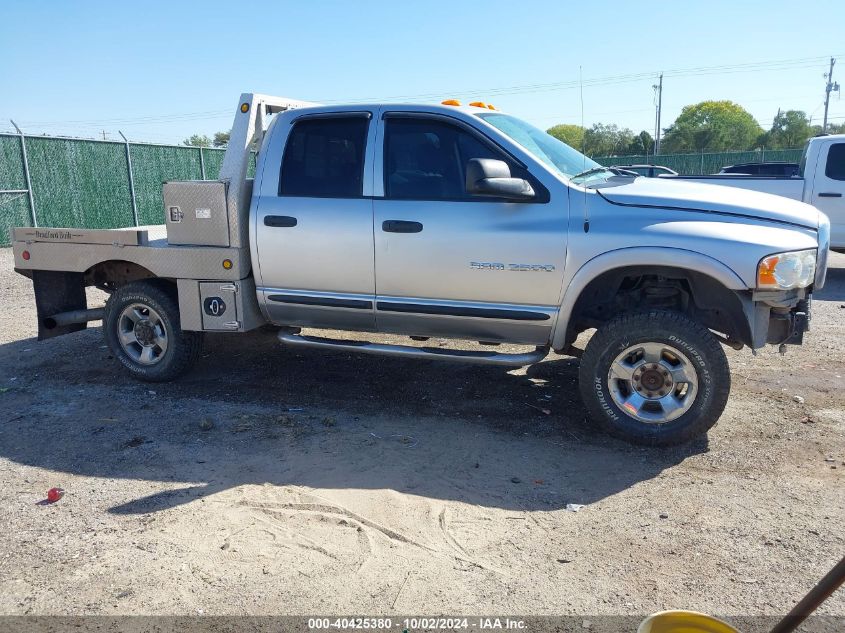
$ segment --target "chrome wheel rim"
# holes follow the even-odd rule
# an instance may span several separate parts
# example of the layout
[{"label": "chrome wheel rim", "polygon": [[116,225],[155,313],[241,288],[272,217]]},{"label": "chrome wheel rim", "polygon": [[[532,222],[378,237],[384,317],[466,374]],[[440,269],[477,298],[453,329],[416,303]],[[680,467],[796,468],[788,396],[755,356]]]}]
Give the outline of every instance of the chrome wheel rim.
[{"label": "chrome wheel rim", "polygon": [[694,367],[687,356],[675,347],[664,343],[648,342],[631,346],[618,355],[612,364],[608,373],[608,385],[611,396],[617,406],[630,417],[649,424],[661,424],[677,419],[692,407],[698,392],[698,377]]},{"label": "chrome wheel rim", "polygon": [[153,365],[160,362],[166,352],[168,344],[167,332],[160,315],[150,307],[140,303],[136,303],[128,306],[122,311],[118,319],[117,330],[118,339],[122,349],[132,360],[142,365]]}]

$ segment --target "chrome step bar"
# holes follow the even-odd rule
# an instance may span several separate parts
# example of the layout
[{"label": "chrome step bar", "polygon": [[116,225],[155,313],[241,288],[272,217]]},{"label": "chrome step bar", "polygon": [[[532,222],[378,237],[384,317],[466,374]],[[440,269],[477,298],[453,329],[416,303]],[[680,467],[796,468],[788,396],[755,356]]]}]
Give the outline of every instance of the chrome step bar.
[{"label": "chrome step bar", "polygon": [[549,348],[545,346],[536,348],[532,353],[508,354],[489,351],[473,351],[370,343],[365,341],[333,339],[309,336],[282,331],[278,335],[279,342],[294,347],[307,347],[327,349],[338,351],[356,352],[422,359],[432,359],[513,367],[525,366],[539,362],[548,354]]}]

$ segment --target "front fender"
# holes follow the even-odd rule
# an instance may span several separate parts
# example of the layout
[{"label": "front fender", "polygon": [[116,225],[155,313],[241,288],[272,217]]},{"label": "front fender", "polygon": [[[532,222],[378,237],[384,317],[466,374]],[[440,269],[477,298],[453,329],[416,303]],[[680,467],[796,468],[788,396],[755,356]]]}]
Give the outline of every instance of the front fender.
[{"label": "front fender", "polygon": [[747,290],[748,286],[735,271],[721,262],[707,255],[694,251],[668,247],[632,247],[619,249],[601,254],[589,260],[571,274],[566,274],[564,284],[565,289],[552,336],[552,348],[556,350],[563,349],[569,321],[577,300],[589,283],[603,273],[614,269],[637,266],[657,266],[684,269],[707,275],[729,290]]}]

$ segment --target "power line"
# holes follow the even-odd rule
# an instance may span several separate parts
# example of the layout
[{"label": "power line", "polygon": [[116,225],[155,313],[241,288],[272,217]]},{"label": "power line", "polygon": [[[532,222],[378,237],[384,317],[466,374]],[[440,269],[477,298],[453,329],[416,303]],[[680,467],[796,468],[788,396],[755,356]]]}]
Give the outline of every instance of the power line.
[{"label": "power line", "polygon": [[[117,118],[49,121],[20,121],[26,127],[49,128],[67,126],[101,129],[105,126],[133,126],[175,123],[188,121],[221,119],[232,114],[230,109]],[[488,96],[503,96],[515,94],[534,93],[573,89],[582,85],[579,80],[470,89],[448,90],[439,90],[435,92],[376,97],[350,100],[323,100],[328,104],[373,102],[418,99],[439,99],[446,95],[458,93],[483,93]],[[722,65],[693,67],[667,70],[658,74],[668,77],[675,77],[789,70],[816,66],[828,57],[806,57]],[[583,80],[583,86],[591,87],[651,80],[658,73],[652,71],[606,76]]]},{"label": "power line", "polygon": [[74,120],[46,121],[33,121],[29,120],[20,122],[33,126],[46,126],[67,125],[71,124],[84,126],[88,124],[98,127],[104,124],[120,124],[124,125],[137,124],[142,124],[163,123],[188,120],[219,118],[233,113],[231,109],[202,112],[165,115],[156,115],[128,118]]},{"label": "power line", "polygon": [[[540,92],[578,88],[581,84],[579,80],[519,85],[504,87],[493,87],[469,89],[441,90],[435,92],[374,97],[350,100],[323,100],[324,103],[360,103],[408,99],[441,98],[445,95],[464,93],[481,94],[488,96],[501,96],[511,94]],[[696,67],[661,71],[666,77],[676,77],[697,75],[730,74],[738,72],[752,72],[786,70],[816,66],[822,61],[826,61],[828,57],[810,57],[797,59],[703,67]],[[583,86],[610,85],[647,80],[652,80],[660,71],[650,71],[601,77],[583,80]]]}]

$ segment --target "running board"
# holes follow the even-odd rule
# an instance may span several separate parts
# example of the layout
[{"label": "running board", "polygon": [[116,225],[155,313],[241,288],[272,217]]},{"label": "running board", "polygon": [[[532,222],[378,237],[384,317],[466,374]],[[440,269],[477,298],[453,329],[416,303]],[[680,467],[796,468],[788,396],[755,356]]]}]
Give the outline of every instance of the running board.
[{"label": "running board", "polygon": [[549,347],[538,347],[532,352],[517,354],[508,354],[489,351],[471,351],[399,345],[377,344],[364,341],[330,339],[296,334],[282,331],[277,336],[283,344],[296,347],[309,347],[327,349],[338,351],[348,351],[422,359],[431,359],[514,367],[530,365],[541,361],[548,353]]}]

